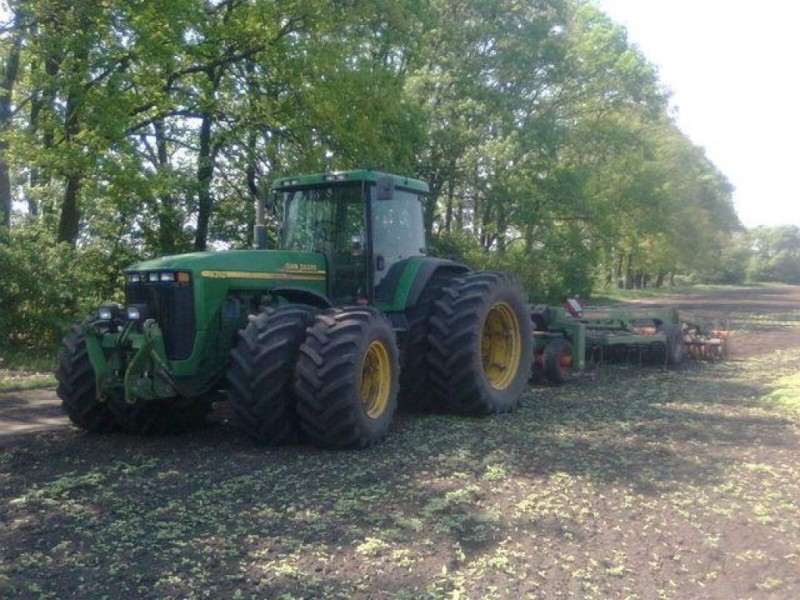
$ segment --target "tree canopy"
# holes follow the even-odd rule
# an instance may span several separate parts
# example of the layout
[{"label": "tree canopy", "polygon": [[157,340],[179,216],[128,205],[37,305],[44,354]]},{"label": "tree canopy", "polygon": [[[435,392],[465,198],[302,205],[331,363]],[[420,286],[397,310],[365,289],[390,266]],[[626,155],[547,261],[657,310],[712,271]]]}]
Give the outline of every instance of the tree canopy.
[{"label": "tree canopy", "polygon": [[741,229],[731,201],[732,186],[700,149],[677,128],[656,69],[627,38],[625,30],[584,0],[199,0],[8,0],[0,37],[0,210],[4,222],[0,259],[21,269],[38,248],[55,248],[60,261],[102,266],[65,273],[51,261],[47,265],[75,289],[92,289],[61,311],[79,310],[81,300],[113,295],[120,267],[137,258],[217,247],[247,247],[251,242],[255,201],[266,202],[274,225],[276,212],[265,192],[272,178],[301,172],[363,167],[403,173],[426,180],[433,191],[425,206],[426,229],[436,250],[474,264],[512,269],[537,299],[590,293],[594,285],[655,285],[679,275],[714,276],[711,268]]}]

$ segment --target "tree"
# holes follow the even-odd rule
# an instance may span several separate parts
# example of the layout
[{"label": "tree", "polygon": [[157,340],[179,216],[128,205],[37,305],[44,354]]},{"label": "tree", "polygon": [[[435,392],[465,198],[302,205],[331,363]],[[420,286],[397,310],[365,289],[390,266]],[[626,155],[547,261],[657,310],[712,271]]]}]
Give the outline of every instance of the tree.
[{"label": "tree", "polygon": [[12,6],[13,14],[11,22],[3,26],[2,36],[0,40],[2,51],[0,58],[0,211],[2,215],[1,225],[7,228],[11,226],[12,200],[9,167],[7,156],[9,145],[6,137],[9,133],[13,115],[12,110],[14,91],[19,72],[21,51],[24,33],[25,14],[20,6]]}]

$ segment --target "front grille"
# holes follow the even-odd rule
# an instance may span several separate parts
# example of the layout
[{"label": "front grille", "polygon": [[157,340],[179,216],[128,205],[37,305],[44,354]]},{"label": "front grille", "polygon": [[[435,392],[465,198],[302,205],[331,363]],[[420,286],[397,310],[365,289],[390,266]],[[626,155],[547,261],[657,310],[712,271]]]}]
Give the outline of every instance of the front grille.
[{"label": "front grille", "polygon": [[158,324],[164,337],[165,347],[167,357],[172,360],[183,360],[188,358],[191,354],[194,343],[195,333],[195,318],[192,286],[188,284],[177,284],[170,282],[143,282],[139,283],[129,283],[126,287],[126,304],[147,304],[151,314]]}]

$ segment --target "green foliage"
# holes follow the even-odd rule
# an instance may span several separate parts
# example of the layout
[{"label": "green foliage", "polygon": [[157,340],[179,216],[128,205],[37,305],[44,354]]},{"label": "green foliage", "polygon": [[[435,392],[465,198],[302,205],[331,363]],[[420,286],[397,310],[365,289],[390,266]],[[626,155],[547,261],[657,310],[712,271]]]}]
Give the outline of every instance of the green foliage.
[{"label": "green foliage", "polygon": [[794,226],[783,226],[781,227],[758,227],[751,232],[752,255],[748,270],[749,278],[754,281],[767,281],[800,284],[800,227]]},{"label": "green foliage", "polygon": [[[584,0],[545,0],[520,4],[513,0],[408,0],[357,2],[246,0],[213,3],[208,0],[71,2],[11,2],[9,26],[0,30],[0,53],[6,66],[3,85],[9,110],[0,111],[0,176],[7,167],[13,186],[0,185],[0,206],[16,205],[10,244],[1,250],[9,265],[9,289],[0,293],[14,308],[0,315],[8,343],[39,344],[63,322],[115,293],[120,268],[134,259],[206,248],[247,247],[251,242],[255,202],[267,203],[269,224],[277,225],[277,214],[265,191],[274,175],[366,166],[425,178],[433,190],[424,214],[433,254],[454,258],[477,267],[513,270],[535,299],[561,301],[565,295],[587,295],[594,285],[658,286],[680,277],[703,281],[741,282],[746,262],[751,279],[799,280],[795,249],[762,251],[767,239],[759,234],[755,259],[735,238],[740,227],[732,206],[730,182],[675,125],[655,67],[628,41],[625,30]],[[42,281],[52,276],[52,292]]]},{"label": "green foliage", "polygon": [[475,236],[468,232],[463,231],[443,231],[432,237],[428,240],[428,252],[430,255],[469,264],[474,260],[474,257],[480,254],[482,250]]},{"label": "green foliage", "polygon": [[65,243],[54,244],[50,234],[35,225],[12,230],[8,244],[0,244],[0,262],[3,266],[3,284],[0,288],[0,348],[50,348],[58,341],[70,324],[93,312],[99,303],[119,298],[122,285],[121,266],[131,261],[131,256],[110,253],[98,245],[76,249]]}]

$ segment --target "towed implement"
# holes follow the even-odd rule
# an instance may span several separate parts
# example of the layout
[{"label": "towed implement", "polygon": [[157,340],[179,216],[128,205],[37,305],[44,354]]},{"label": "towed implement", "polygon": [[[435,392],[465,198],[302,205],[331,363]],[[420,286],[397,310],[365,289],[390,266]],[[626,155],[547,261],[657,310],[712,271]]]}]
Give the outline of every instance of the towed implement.
[{"label": "towed implement", "polygon": [[534,306],[531,311],[534,345],[533,375],[552,383],[563,384],[575,374],[584,371],[589,364],[599,364],[605,361],[623,361],[661,365],[665,368],[676,367],[682,364],[687,357],[702,359],[724,359],[726,352],[727,332],[705,328],[683,321],[677,308],[650,308],[644,309],[593,307],[583,307],[577,300],[571,299],[562,306]]},{"label": "towed implement", "polygon": [[273,445],[305,440],[326,448],[367,447],[385,437],[398,404],[417,410],[482,415],[509,411],[516,405],[529,379],[533,347],[529,307],[518,284],[505,273],[474,271],[460,263],[426,256],[421,199],[428,191],[427,184],[411,178],[363,170],[279,178],[271,188],[284,212],[279,249],[265,250],[262,206],[257,207],[256,249],[193,253],[154,259],[131,266],[125,273],[125,306],[107,305],[79,324],[63,339],[56,376],[62,405],[74,425],[90,431],[126,430],[146,434],[183,428],[203,419],[215,401],[226,397],[235,423],[255,440]]}]

